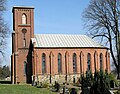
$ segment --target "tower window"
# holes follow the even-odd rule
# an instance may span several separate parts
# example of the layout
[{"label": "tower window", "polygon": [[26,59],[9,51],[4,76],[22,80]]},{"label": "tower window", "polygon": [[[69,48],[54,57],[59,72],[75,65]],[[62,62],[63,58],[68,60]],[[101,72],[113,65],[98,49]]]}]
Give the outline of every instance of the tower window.
[{"label": "tower window", "polygon": [[22,24],[27,24],[27,18],[25,14],[23,14],[22,17]]},{"label": "tower window", "polygon": [[24,37],[23,42],[23,47],[26,47],[26,39]]},{"label": "tower window", "polygon": [[23,36],[23,47],[26,47],[26,39],[25,35],[27,31],[24,27],[22,30]]},{"label": "tower window", "polygon": [[26,61],[24,61],[24,73],[26,76]]}]

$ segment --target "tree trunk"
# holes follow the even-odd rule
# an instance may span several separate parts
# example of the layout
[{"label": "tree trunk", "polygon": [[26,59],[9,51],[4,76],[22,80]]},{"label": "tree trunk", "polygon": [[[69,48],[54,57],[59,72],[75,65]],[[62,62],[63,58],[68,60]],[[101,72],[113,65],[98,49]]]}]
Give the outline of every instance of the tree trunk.
[{"label": "tree trunk", "polygon": [[120,72],[118,67],[117,70],[117,79],[120,79]]}]

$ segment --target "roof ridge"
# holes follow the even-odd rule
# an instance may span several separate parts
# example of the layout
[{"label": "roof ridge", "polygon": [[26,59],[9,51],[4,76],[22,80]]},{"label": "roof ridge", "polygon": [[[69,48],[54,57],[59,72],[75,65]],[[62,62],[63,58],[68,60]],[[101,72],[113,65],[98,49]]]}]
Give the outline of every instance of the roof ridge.
[{"label": "roof ridge", "polygon": [[70,36],[68,35],[75,36],[85,36],[89,37],[87,35],[81,34],[34,34],[37,35],[66,35]]}]

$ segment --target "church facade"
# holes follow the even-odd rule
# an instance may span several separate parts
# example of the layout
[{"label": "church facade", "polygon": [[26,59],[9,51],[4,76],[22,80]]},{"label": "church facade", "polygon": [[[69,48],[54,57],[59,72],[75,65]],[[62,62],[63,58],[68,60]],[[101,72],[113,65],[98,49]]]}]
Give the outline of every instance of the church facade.
[{"label": "church facade", "polygon": [[46,81],[50,83],[52,83],[57,80],[59,82],[71,82],[75,81],[76,82],[79,78],[81,74],[85,74],[89,69],[92,73],[101,69],[104,71],[110,72],[110,57],[108,48],[104,47],[85,35],[73,35],[67,34],[69,35],[63,34],[34,34],[34,7],[32,7],[14,6],[12,11],[13,13],[13,26],[12,41],[12,45],[11,66],[11,74],[12,82],[13,84],[22,83],[32,83],[32,81],[42,82]]}]

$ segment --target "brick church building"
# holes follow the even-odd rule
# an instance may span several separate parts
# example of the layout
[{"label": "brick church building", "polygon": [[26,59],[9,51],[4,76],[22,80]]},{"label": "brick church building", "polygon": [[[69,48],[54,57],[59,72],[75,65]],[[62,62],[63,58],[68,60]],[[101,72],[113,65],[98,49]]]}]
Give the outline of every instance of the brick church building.
[{"label": "brick church building", "polygon": [[69,35],[63,34],[34,34],[34,7],[16,6],[14,6],[12,11],[13,13],[13,26],[12,41],[12,45],[11,66],[11,74],[12,82],[13,84],[20,83],[32,83],[32,81],[37,81],[41,82],[46,81],[50,83],[52,83],[57,80],[59,82],[63,82],[67,81],[70,82],[77,81],[80,76],[80,74],[86,73],[87,70],[91,70],[92,74],[93,73],[98,70],[102,69],[104,71],[110,72],[110,57],[109,53],[108,48],[104,47],[92,39],[85,35],[73,35],[67,34]]}]

